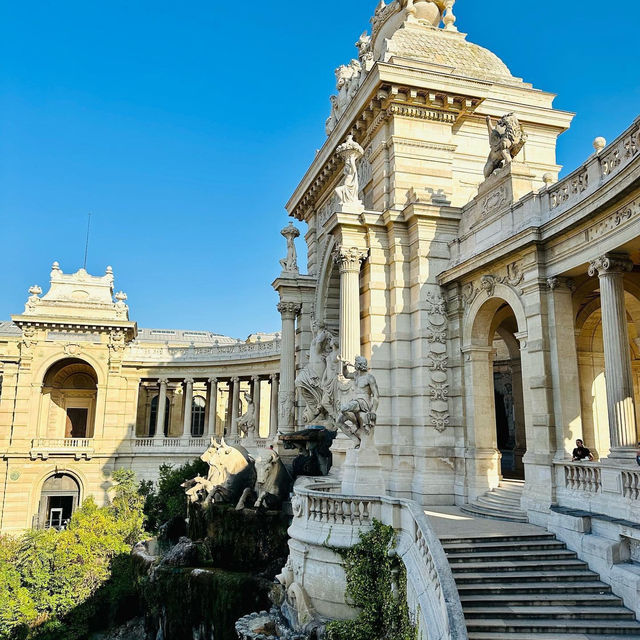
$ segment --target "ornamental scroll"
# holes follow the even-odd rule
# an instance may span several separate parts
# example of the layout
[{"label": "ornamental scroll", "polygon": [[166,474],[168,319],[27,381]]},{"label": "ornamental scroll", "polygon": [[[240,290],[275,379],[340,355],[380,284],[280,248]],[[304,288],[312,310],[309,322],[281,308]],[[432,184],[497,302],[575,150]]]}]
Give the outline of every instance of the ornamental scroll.
[{"label": "ornamental scroll", "polygon": [[429,354],[427,358],[427,365],[430,372],[430,379],[428,391],[430,398],[430,408],[429,417],[432,425],[438,432],[443,432],[450,423],[449,400],[449,379],[447,345],[447,324],[446,301],[440,293],[429,293],[426,300],[427,304],[427,321],[426,338],[429,345]]}]

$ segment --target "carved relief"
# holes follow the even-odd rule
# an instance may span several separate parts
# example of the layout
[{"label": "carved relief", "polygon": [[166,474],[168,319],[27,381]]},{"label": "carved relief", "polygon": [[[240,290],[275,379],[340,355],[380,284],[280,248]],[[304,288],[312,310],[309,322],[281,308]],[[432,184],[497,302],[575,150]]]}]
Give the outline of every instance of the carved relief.
[{"label": "carved relief", "polygon": [[478,282],[471,282],[464,285],[461,292],[463,300],[466,306],[470,306],[477,296],[481,291],[485,291],[490,298],[494,296],[496,284],[502,284],[508,286],[516,290],[516,293],[521,294],[521,291],[517,289],[524,279],[524,274],[521,270],[520,266],[516,261],[507,265],[505,274],[500,276],[492,274],[486,274],[482,276]]},{"label": "carved relief", "polygon": [[632,201],[620,208],[603,220],[594,225],[585,232],[585,238],[587,242],[598,238],[615,229],[640,213],[640,198]]},{"label": "carved relief", "polygon": [[584,192],[588,187],[588,175],[587,171],[583,171],[568,182],[562,182],[559,187],[550,192],[549,196],[551,208],[554,209],[568,201],[574,196]]},{"label": "carved relief", "polygon": [[427,358],[427,365],[430,371],[430,380],[428,390],[431,398],[429,418],[433,427],[438,431],[443,432],[450,423],[449,403],[448,405],[449,383],[447,345],[447,328],[446,301],[440,293],[429,293],[426,300],[427,304],[427,328],[425,334],[426,339],[429,345],[429,354]]},{"label": "carved relief", "polygon": [[498,208],[502,206],[507,202],[508,196],[506,187],[502,186],[485,197],[481,204],[481,210],[483,215],[486,216]]}]

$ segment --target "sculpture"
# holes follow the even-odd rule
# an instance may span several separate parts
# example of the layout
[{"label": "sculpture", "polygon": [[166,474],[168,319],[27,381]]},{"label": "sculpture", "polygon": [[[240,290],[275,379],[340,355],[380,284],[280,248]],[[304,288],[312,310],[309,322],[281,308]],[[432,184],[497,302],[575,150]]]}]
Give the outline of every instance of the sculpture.
[{"label": "sculpture", "polygon": [[297,261],[297,254],[294,240],[299,237],[300,233],[293,223],[288,223],[290,224],[281,231],[281,235],[284,236],[287,242],[287,257],[279,261],[284,272],[298,274],[299,272]]},{"label": "sculpture", "polygon": [[340,342],[336,336],[332,336],[329,341],[330,352],[325,356],[325,369],[321,383],[322,389],[321,406],[331,418],[337,418],[338,408],[338,382],[341,371]]},{"label": "sculpture", "polygon": [[336,154],[342,158],[344,162],[344,177],[342,185],[336,188],[335,191],[340,205],[352,205],[354,204],[363,205],[359,199],[359,183],[357,169],[357,161],[364,155],[364,151],[360,145],[354,141],[353,136],[349,135],[344,143],[336,148]]},{"label": "sculpture", "polygon": [[255,461],[256,479],[255,486],[246,488],[236,506],[236,510],[244,509],[248,500],[254,495],[254,508],[280,509],[284,501],[288,499],[292,485],[292,479],[277,452],[271,449],[260,451]]},{"label": "sculpture", "polygon": [[343,376],[351,381],[349,399],[341,404],[337,422],[337,426],[350,438],[356,443],[356,449],[359,448],[363,435],[372,435],[377,419],[376,413],[379,402],[379,392],[377,382],[374,376],[370,373],[367,359],[358,355],[355,359],[353,374],[348,371],[348,363],[344,364]]},{"label": "sculpture", "polygon": [[309,350],[309,361],[297,377],[294,384],[300,391],[306,405],[303,414],[303,418],[306,423],[311,423],[323,418],[323,408],[322,401],[323,397],[322,382],[326,366],[327,347],[332,336],[323,323],[314,321],[312,325],[313,336]]},{"label": "sculpture", "polygon": [[254,485],[255,479],[255,468],[253,460],[245,449],[239,446],[233,447],[226,444],[223,438],[220,444],[212,437],[211,445],[200,458],[209,465],[209,472],[207,478],[197,477],[190,481],[185,482],[182,486],[186,489],[186,494],[191,502],[202,502],[206,504],[217,503],[236,504],[245,489]]},{"label": "sculpture", "polygon": [[255,434],[256,424],[255,404],[252,395],[245,391],[244,396],[247,406],[247,410],[242,416],[238,418],[236,423],[239,431],[245,438]]},{"label": "sculpture", "polygon": [[485,179],[489,177],[498,169],[511,164],[513,159],[517,156],[527,140],[527,135],[523,130],[517,118],[512,112],[499,119],[494,129],[491,117],[487,116],[486,120],[489,133],[491,150],[486,164],[484,170]]}]

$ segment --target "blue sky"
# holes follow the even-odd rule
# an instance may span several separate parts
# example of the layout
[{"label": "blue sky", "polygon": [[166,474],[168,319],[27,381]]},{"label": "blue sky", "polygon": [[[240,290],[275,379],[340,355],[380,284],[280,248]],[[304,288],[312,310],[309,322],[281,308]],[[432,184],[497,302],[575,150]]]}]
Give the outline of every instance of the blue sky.
[{"label": "blue sky", "polygon": [[[0,0],[0,213],[2,220],[0,319],[22,311],[29,285],[37,283],[46,288],[51,262],[56,259],[67,273],[82,266],[87,212],[93,212],[88,271],[101,274],[108,263],[114,267],[117,287],[127,291],[133,317],[141,326],[206,329],[243,338],[252,331],[280,329],[271,284],[286,246],[278,232],[287,221],[283,206],[325,138],[323,129],[334,84],[333,68],[355,57],[354,43],[367,24],[378,0],[325,1],[321,3],[128,0],[107,2]],[[496,52],[516,74],[542,89],[558,93],[555,107],[577,112],[572,129],[559,140],[558,159],[568,171],[587,158],[596,134],[612,140],[640,113],[639,57],[637,39],[640,9],[634,0],[619,0],[610,14],[601,2],[568,0],[548,6],[529,2],[507,2],[492,6],[477,0],[457,0],[458,27],[473,41]]]}]

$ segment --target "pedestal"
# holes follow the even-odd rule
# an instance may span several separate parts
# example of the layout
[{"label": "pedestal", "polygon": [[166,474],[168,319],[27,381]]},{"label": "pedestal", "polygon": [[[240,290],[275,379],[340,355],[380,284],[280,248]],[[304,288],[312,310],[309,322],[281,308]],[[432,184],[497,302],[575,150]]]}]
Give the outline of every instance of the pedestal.
[{"label": "pedestal", "polygon": [[372,496],[377,495],[386,495],[386,489],[382,471],[382,466],[377,448],[374,441],[373,435],[363,436],[360,448],[356,449],[351,449],[346,452],[346,458],[343,469],[342,484],[342,493],[348,495]]}]

